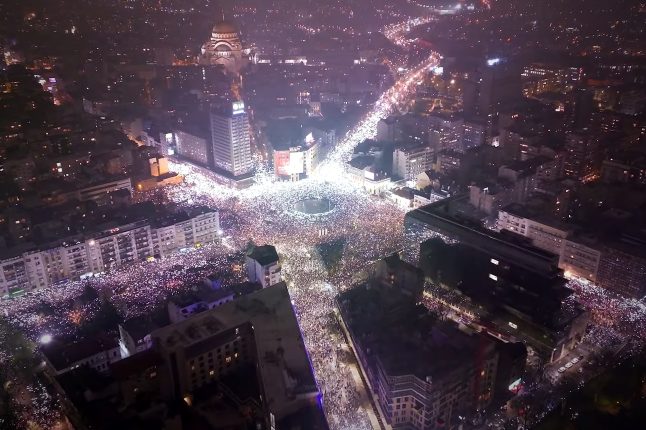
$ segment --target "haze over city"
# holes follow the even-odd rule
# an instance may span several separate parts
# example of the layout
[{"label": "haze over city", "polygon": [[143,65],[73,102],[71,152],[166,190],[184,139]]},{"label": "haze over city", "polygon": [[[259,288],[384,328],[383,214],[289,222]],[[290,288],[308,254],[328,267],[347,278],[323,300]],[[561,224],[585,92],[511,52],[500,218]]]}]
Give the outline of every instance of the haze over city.
[{"label": "haze over city", "polygon": [[0,0],[0,429],[333,430],[637,429],[646,426],[646,5],[640,0],[327,0]]}]

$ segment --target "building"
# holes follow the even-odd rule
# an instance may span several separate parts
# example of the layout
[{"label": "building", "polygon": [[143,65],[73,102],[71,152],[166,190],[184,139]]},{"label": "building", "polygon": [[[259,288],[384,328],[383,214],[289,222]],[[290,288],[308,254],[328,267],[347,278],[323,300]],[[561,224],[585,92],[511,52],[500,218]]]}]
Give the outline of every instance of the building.
[{"label": "building", "polygon": [[86,201],[90,200],[95,201],[100,205],[105,204],[109,201],[109,194],[121,190],[127,190],[131,195],[133,192],[131,177],[117,177],[119,178],[110,179],[89,184],[77,189],[62,194],[63,200],[68,200],[75,199],[81,201]]},{"label": "building", "polygon": [[506,235],[484,228],[479,220],[473,220],[461,212],[468,200],[468,196],[460,195],[445,199],[424,207],[411,211],[406,214],[404,222],[405,230],[405,259],[413,263],[417,261],[420,243],[432,237],[440,237],[452,242],[468,243],[472,247],[478,249],[489,254],[491,258],[499,260],[509,260],[520,266],[537,273],[557,273],[559,257],[532,245],[528,239],[519,237],[515,235]]},{"label": "building", "polygon": [[427,171],[432,167],[434,152],[430,146],[426,145],[403,145],[395,148],[393,155],[393,163],[392,172],[393,176],[410,181],[414,181],[420,173]]},{"label": "building", "polygon": [[619,293],[625,296],[641,300],[646,294],[646,238],[643,232],[633,234],[623,234],[616,240],[604,244],[598,274],[597,282],[601,286]]},{"label": "building", "polygon": [[197,285],[188,292],[171,297],[167,304],[168,315],[171,323],[176,323],[184,320],[194,315],[217,307],[233,300],[235,295],[234,291],[228,288],[220,286],[216,289],[206,285]]},{"label": "building", "polygon": [[399,291],[412,297],[418,297],[422,294],[424,283],[424,274],[422,270],[415,266],[401,259],[400,255],[395,253],[382,259],[375,263],[372,275],[373,280],[384,286],[392,287]]},{"label": "building", "polygon": [[157,257],[164,258],[179,250],[212,242],[219,238],[219,217],[217,212],[206,208],[195,208],[189,211],[172,214],[160,218],[140,220],[107,228],[103,227],[87,233],[40,245],[29,244],[4,250],[0,259],[0,297],[10,296],[37,289],[47,287],[61,281],[80,278],[87,275],[97,274],[122,265]]},{"label": "building", "polygon": [[646,154],[638,151],[621,151],[605,159],[602,164],[601,171],[601,178],[603,182],[610,183],[628,183],[646,185]]},{"label": "building", "polygon": [[283,149],[274,147],[273,154],[274,172],[278,178],[294,181],[297,181],[311,175],[314,169],[318,166],[319,160],[319,154],[321,149],[322,143],[316,140],[312,131],[304,137],[302,144],[288,147]]},{"label": "building", "polygon": [[387,424],[393,428],[420,429],[452,428],[458,425],[460,418],[473,416],[477,411],[489,405],[493,396],[497,372],[498,354],[494,341],[478,334],[460,331],[453,323],[439,321],[411,297],[392,287],[376,284],[357,286],[341,294],[338,299],[341,315],[364,374]]},{"label": "building", "polygon": [[523,161],[535,155],[540,142],[541,135],[532,130],[527,130],[521,127],[510,126],[502,129],[500,135],[500,140],[499,144],[506,158],[510,160],[518,160]]},{"label": "building", "polygon": [[307,410],[315,411],[319,422],[306,424],[300,428],[327,429],[318,401],[320,395],[301,335],[286,285],[281,283],[271,287],[265,288],[156,331],[152,334],[154,347],[161,357],[162,371],[166,376],[161,388],[163,397],[169,401],[182,399],[196,408],[209,419],[216,412],[212,408],[201,409],[199,405],[200,397],[199,393],[211,386],[217,386],[229,376],[241,369],[256,369],[264,420],[262,428],[281,428],[281,421]]},{"label": "building", "polygon": [[199,165],[206,166],[211,165],[211,152],[212,146],[210,136],[206,136],[200,135],[196,132],[191,132],[179,130],[174,133],[174,139],[176,147],[176,153],[180,156]]},{"label": "building", "polygon": [[155,330],[161,327],[147,315],[140,316],[131,318],[118,325],[119,333],[119,345],[121,357],[125,358],[140,352],[146,351],[152,347],[152,340],[151,333]]},{"label": "building", "polygon": [[379,142],[395,142],[398,138],[398,126],[396,117],[390,117],[383,119],[379,120],[377,127],[377,133],[376,140]]},{"label": "building", "polygon": [[261,246],[254,246],[247,252],[246,259],[246,266],[249,281],[259,283],[265,288],[277,284],[281,281],[281,268],[278,255],[274,246],[267,245]]},{"label": "building", "polygon": [[565,106],[565,110],[566,120],[569,127],[574,130],[581,130],[589,127],[595,110],[594,92],[592,89],[583,87],[577,87],[571,91],[568,95]]},{"label": "building", "polygon": [[588,182],[600,176],[600,168],[602,161],[602,156],[598,139],[588,133],[568,133],[566,137],[566,153],[564,164],[564,172],[565,176],[585,182]]},{"label": "building", "polygon": [[182,249],[213,242],[219,239],[220,235],[219,216],[217,212],[204,208],[196,207],[187,212],[183,212],[154,220],[151,235],[153,243],[153,255],[161,258],[165,258]]},{"label": "building", "polygon": [[421,243],[419,265],[432,283],[458,293],[461,305],[468,301],[476,313],[476,319],[489,331],[506,340],[527,342],[548,361],[552,362],[566,355],[575,348],[582,339],[587,326],[588,316],[582,309],[563,305],[564,300],[573,293],[566,287],[562,272],[555,267],[551,269],[527,265],[525,261],[484,247],[469,241],[445,242],[440,236]]},{"label": "building", "polygon": [[137,181],[136,188],[137,192],[148,191],[160,187],[179,184],[183,182],[183,176],[177,174],[169,171],[168,162],[167,158],[163,156],[156,156],[149,159],[150,177],[142,179]]},{"label": "building", "polygon": [[465,151],[471,148],[478,147],[484,144],[486,135],[486,123],[478,119],[472,118],[467,119],[465,118],[463,126],[462,147]]},{"label": "building", "polygon": [[350,180],[370,194],[380,194],[386,191],[392,186],[392,182],[390,176],[385,172],[377,168],[376,163],[376,157],[372,155],[358,155],[350,160],[347,165],[347,172]]},{"label": "building", "polygon": [[253,162],[251,154],[250,126],[244,103],[239,101],[232,104],[231,109],[225,110],[215,110],[211,112],[211,132],[214,167],[217,173],[221,173],[235,181],[240,181],[247,179],[253,175]]},{"label": "building", "polygon": [[458,152],[462,152],[466,149],[463,144],[464,128],[464,120],[460,117],[438,114],[433,114],[428,117],[429,123],[429,145],[437,152],[445,150],[449,150]]},{"label": "building", "polygon": [[206,65],[222,65],[228,73],[238,74],[245,64],[246,60],[241,41],[240,40],[238,30],[234,24],[226,21],[220,21],[214,25],[210,38],[202,47],[199,62]]},{"label": "building", "polygon": [[[479,115],[484,116],[496,116],[501,106],[514,102],[520,99],[522,90],[521,81],[521,73],[520,69],[513,61],[497,58],[492,58],[486,60],[479,68],[477,74],[479,78],[476,83],[475,100],[474,106],[475,106]],[[465,105],[469,107],[474,100],[465,100]]]},{"label": "building", "polygon": [[497,227],[501,230],[507,230],[531,239],[533,245],[559,256],[559,267],[569,275],[574,275],[595,282],[597,278],[597,273],[601,257],[601,252],[598,245],[594,245],[584,236],[574,235],[574,226],[567,225],[554,219],[547,219],[531,213],[521,205],[513,204],[502,208],[498,214]]},{"label": "building", "polygon": [[544,156],[538,156],[526,159],[523,161],[517,161],[503,165],[498,169],[498,179],[506,182],[509,193],[510,201],[518,203],[523,203],[536,191],[542,177],[548,177],[553,171],[557,169],[557,163],[554,159]]},{"label": "building", "polygon": [[488,215],[493,215],[497,214],[500,208],[511,202],[512,197],[511,196],[510,187],[495,182],[491,183],[487,182],[485,183],[477,183],[469,186],[469,203],[479,211]]},{"label": "building", "polygon": [[102,373],[108,373],[110,364],[121,359],[118,342],[113,338],[105,334],[95,335],[96,336],[87,337],[80,341],[69,343],[54,340],[49,344],[41,347],[41,351],[45,359],[48,371],[55,375],[61,375],[81,367],[86,366]]}]

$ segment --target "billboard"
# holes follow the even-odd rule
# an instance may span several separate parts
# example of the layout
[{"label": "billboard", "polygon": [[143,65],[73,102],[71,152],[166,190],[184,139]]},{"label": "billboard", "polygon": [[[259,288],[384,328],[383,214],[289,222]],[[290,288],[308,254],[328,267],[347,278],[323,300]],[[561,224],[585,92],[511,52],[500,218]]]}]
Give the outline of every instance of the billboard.
[{"label": "billboard", "polygon": [[274,151],[274,170],[277,176],[290,176],[296,174],[304,174],[304,155],[305,157],[304,151],[291,149],[292,150]]},{"label": "billboard", "polygon": [[290,157],[289,168],[290,174],[300,174],[304,173],[304,152],[300,151],[295,152],[290,152]]},{"label": "billboard", "polygon": [[274,170],[277,176],[289,176],[290,151],[274,151]]}]

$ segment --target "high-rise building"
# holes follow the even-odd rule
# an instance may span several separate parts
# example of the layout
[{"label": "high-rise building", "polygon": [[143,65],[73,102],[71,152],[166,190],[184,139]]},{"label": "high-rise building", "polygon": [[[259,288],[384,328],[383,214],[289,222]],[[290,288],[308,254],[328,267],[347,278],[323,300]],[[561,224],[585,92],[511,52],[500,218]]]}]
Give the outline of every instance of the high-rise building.
[{"label": "high-rise building", "polygon": [[212,144],[215,169],[234,179],[251,174],[253,170],[251,151],[250,129],[248,116],[245,110],[245,104],[241,101],[232,103],[231,109],[221,110],[215,110],[211,112],[211,124]]},{"label": "high-rise building", "polygon": [[520,99],[522,90],[521,85],[521,69],[512,61],[496,58],[490,58],[479,70],[479,80],[477,86],[477,108],[479,113],[484,116],[492,114],[496,116],[500,106]]},{"label": "high-rise building", "polygon": [[379,121],[377,125],[377,133],[376,140],[379,142],[392,142],[396,140],[398,134],[397,121],[395,117],[388,117]]}]

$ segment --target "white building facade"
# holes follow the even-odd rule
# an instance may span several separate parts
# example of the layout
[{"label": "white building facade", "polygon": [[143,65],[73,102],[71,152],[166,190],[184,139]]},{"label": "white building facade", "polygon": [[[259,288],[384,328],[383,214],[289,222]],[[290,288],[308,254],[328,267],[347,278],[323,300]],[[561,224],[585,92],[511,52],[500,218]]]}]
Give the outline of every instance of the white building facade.
[{"label": "white building facade", "polygon": [[0,297],[14,296],[24,292],[44,288],[65,280],[78,279],[84,276],[104,272],[122,265],[157,257],[164,258],[183,248],[198,246],[218,240],[219,218],[217,211],[202,211],[189,216],[189,219],[160,226],[151,225],[148,221],[141,221],[117,227],[95,234],[40,249],[30,250],[0,261]]},{"label": "white building facade", "polygon": [[558,227],[541,222],[501,209],[498,214],[497,228],[508,230],[531,239],[534,246],[553,253],[559,256],[559,268],[569,274],[595,282],[601,258],[601,252],[593,247],[588,246],[581,241],[571,237],[571,231],[563,227]]}]

